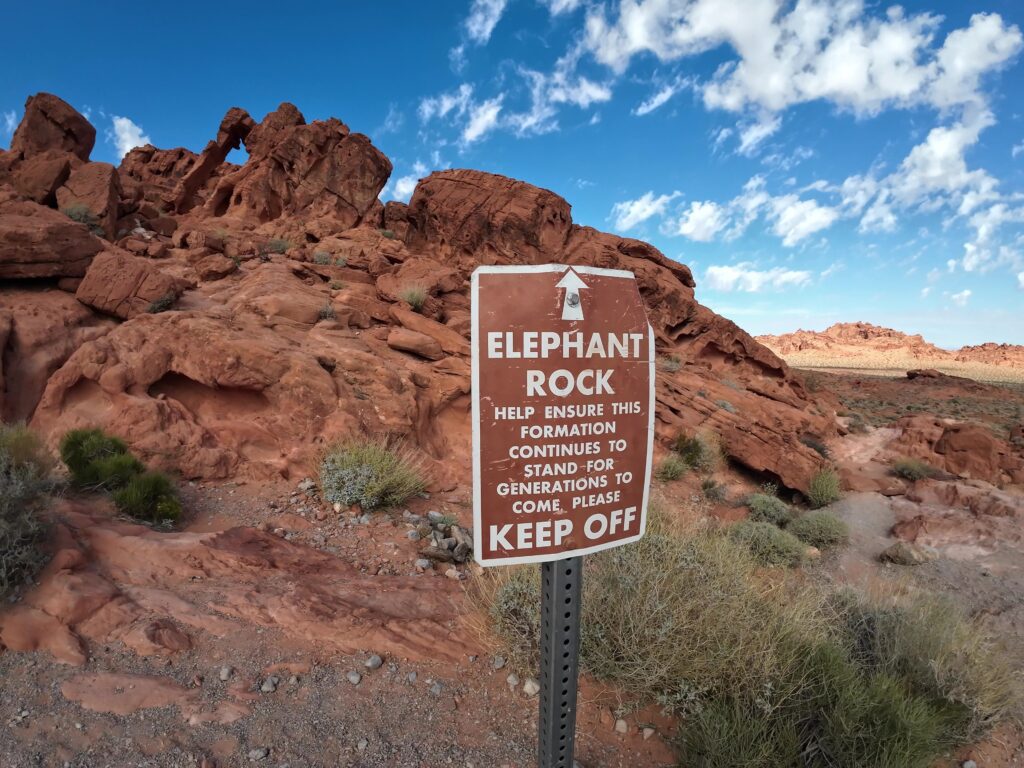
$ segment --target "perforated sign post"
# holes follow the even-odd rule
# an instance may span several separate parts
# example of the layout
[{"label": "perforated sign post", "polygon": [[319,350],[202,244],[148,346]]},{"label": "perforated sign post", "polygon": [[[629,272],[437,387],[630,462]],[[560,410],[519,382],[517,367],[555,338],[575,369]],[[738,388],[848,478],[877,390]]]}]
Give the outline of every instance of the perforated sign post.
[{"label": "perforated sign post", "polygon": [[539,765],[543,768],[572,767],[576,711],[582,556],[638,540],[645,532],[653,437],[654,395],[654,341],[632,272],[567,265],[481,266],[472,276],[472,345],[474,525],[475,560],[484,566],[542,563]]}]

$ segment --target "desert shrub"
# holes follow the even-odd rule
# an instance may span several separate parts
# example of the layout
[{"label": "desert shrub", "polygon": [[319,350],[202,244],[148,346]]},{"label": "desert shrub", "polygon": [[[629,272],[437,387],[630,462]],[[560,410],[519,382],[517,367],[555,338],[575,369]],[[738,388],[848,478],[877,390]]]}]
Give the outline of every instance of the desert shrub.
[{"label": "desert shrub", "polygon": [[173,482],[161,472],[148,471],[132,476],[124,486],[114,491],[112,497],[118,511],[135,519],[154,523],[173,522],[180,516],[181,508]]},{"label": "desert shrub", "polygon": [[332,320],[336,319],[336,313],[331,303],[327,301],[320,309],[318,313],[319,320]]},{"label": "desert shrub", "polygon": [[737,413],[736,407],[731,403],[723,399],[716,401],[716,405],[720,408],[728,412],[733,414]]},{"label": "desert shrub", "polygon": [[807,493],[808,499],[813,507],[817,508],[829,505],[841,498],[841,485],[838,473],[832,467],[818,471],[812,479]]},{"label": "desert shrub", "polygon": [[275,238],[270,240],[267,245],[267,250],[271,253],[280,254],[284,254],[292,247],[292,243],[286,239]]},{"label": "desert shrub", "polygon": [[661,370],[668,373],[673,373],[679,371],[682,365],[681,359],[676,355],[662,355],[657,358],[657,367]]},{"label": "desert shrub", "polygon": [[849,529],[846,523],[831,513],[825,510],[816,510],[807,513],[795,519],[787,526],[786,530],[808,545],[823,550],[846,544],[849,539]]},{"label": "desert shrub", "polygon": [[90,486],[98,489],[113,490],[121,488],[127,485],[133,477],[145,471],[145,465],[130,453],[116,453],[95,459],[91,464],[90,473],[94,481]]},{"label": "desert shrub", "polygon": [[826,459],[830,458],[830,452],[826,445],[819,439],[813,436],[806,435],[800,438],[800,442],[804,445],[812,449],[822,457]]},{"label": "desert shrub", "polygon": [[329,265],[331,262],[331,256],[328,252],[318,251],[313,254],[313,260],[315,264],[320,265]]},{"label": "desert shrub", "polygon": [[717,437],[711,432],[702,432],[689,436],[681,433],[674,443],[674,449],[683,459],[686,464],[693,469],[703,472],[712,472],[720,466],[722,461],[722,453]]},{"label": "desert shrub", "polygon": [[358,503],[363,510],[393,507],[424,491],[426,486],[421,464],[409,452],[379,440],[364,440],[343,443],[329,449],[321,460],[320,473],[320,486],[326,500],[348,506]]},{"label": "desert shrub", "polygon": [[174,292],[170,291],[150,303],[145,312],[153,314],[160,313],[168,310],[174,305],[179,296]]},{"label": "desert shrub", "polygon": [[912,481],[916,481],[933,477],[937,474],[937,470],[927,463],[921,460],[910,458],[901,458],[894,461],[892,465],[893,474],[899,477]]},{"label": "desert shrub", "polygon": [[664,482],[677,480],[683,476],[689,469],[682,457],[675,453],[669,453],[659,465],[655,471],[656,478]]},{"label": "desert shrub", "polygon": [[770,566],[786,566],[791,567],[799,565],[805,557],[806,546],[792,534],[770,523],[747,520],[735,524],[730,529],[729,534],[732,539],[746,547],[759,563]]},{"label": "desert shrub", "polygon": [[855,413],[850,418],[848,422],[848,428],[851,433],[856,434],[864,434],[868,432],[868,426],[863,416],[859,413]]},{"label": "desert shrub", "polygon": [[701,488],[704,498],[711,502],[720,502],[725,500],[726,496],[725,488],[712,477],[706,477],[702,479]]},{"label": "desert shrub", "polygon": [[347,259],[342,256],[338,256],[335,260],[334,265],[338,267],[343,267],[347,266]]},{"label": "desert shrub", "polygon": [[380,229],[379,231],[382,236],[389,239],[396,239],[396,234],[393,230],[387,229]]},{"label": "desert shrub", "polygon": [[99,224],[98,218],[85,204],[79,203],[73,203],[61,209],[62,213],[72,220],[86,225],[93,234],[101,236],[105,234],[104,230]]},{"label": "desert shrub", "polygon": [[400,298],[409,304],[415,312],[421,311],[428,298],[428,292],[421,286],[405,286],[400,293]]},{"label": "desert shrub", "polygon": [[489,573],[490,578],[474,580],[471,587],[470,595],[485,614],[487,630],[496,637],[510,666],[518,672],[535,674],[540,654],[540,592],[539,569],[529,566],[513,566],[508,568],[492,569]]},{"label": "desert shrub", "polygon": [[104,469],[110,467],[101,463],[102,460],[118,455],[128,454],[128,447],[122,440],[108,436],[98,429],[78,429],[69,431],[61,440],[60,449],[61,458],[68,468],[74,485],[85,488],[98,488],[103,487],[108,478],[104,473]]},{"label": "desert shrub", "polygon": [[851,590],[844,590],[835,596],[833,602],[839,626],[857,664],[867,672],[880,673],[903,680],[914,690],[944,704],[947,714],[947,728],[956,742],[976,741],[1000,721],[1020,718],[1024,712],[1021,665],[989,634],[978,620],[969,618],[951,599],[943,596],[915,594],[900,600],[869,599]]},{"label": "desert shrub", "polygon": [[750,519],[759,522],[767,522],[782,528],[793,519],[794,513],[792,508],[782,500],[768,493],[755,493],[748,496],[745,502],[750,512]]},{"label": "desert shrub", "polygon": [[340,281],[336,280],[332,280],[329,285],[331,290],[340,290],[344,287],[344,283]]},{"label": "desert shrub", "polygon": [[32,577],[45,560],[41,547],[47,530],[38,515],[38,508],[42,500],[53,487],[49,475],[53,462],[37,437],[23,426],[0,424],[0,596],[6,595],[9,591]]}]

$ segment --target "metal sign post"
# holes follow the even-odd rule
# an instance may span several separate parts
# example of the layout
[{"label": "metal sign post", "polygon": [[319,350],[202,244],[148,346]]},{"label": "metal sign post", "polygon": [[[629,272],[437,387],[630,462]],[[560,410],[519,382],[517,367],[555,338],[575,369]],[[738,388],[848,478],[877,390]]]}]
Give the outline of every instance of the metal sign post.
[{"label": "metal sign post", "polygon": [[583,557],[576,557],[541,564],[541,642],[539,723],[538,734],[538,765],[542,768],[572,768],[573,762],[577,698],[577,686]]},{"label": "metal sign post", "polygon": [[533,265],[477,268],[472,277],[472,377],[474,505],[474,556],[482,566],[542,563],[540,710],[538,758],[541,768],[569,767],[573,765],[583,556],[638,540],[645,530],[653,441],[654,393],[654,340],[632,272],[583,266]]}]

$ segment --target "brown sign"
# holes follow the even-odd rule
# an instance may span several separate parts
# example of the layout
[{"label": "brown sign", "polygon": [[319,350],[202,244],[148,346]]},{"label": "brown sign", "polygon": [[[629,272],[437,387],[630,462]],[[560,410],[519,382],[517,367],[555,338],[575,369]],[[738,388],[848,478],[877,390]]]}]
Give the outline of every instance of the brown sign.
[{"label": "brown sign", "polygon": [[633,274],[627,271],[563,265],[479,267],[472,277],[472,350],[475,560],[484,566],[549,561],[590,553],[638,540],[645,530],[653,437],[654,393],[654,342]]}]

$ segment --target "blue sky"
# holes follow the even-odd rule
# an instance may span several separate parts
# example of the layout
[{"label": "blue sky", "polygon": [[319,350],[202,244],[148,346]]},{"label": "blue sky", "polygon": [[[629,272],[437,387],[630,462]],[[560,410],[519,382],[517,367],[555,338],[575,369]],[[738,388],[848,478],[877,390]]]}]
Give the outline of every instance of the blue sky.
[{"label": "blue sky", "polygon": [[785,2],[778,0],[455,0],[441,2],[247,4],[232,6],[178,2],[171,12],[134,3],[24,3],[4,10],[9,35],[0,53],[0,146],[6,146],[29,93],[53,91],[87,114],[99,130],[94,159],[116,162],[136,142],[201,150],[229,106],[242,106],[258,119],[287,99],[311,119],[335,116],[372,137],[396,165],[383,199],[407,199],[417,178],[444,167],[468,167],[503,173],[552,189],[572,203],[575,222],[644,239],[694,269],[698,299],[755,333],[824,327],[836,321],[865,320],[921,334],[945,347],[987,341],[1024,343],[1024,122],[1023,5],[1015,0],[907,3],[900,6],[846,0]]}]

